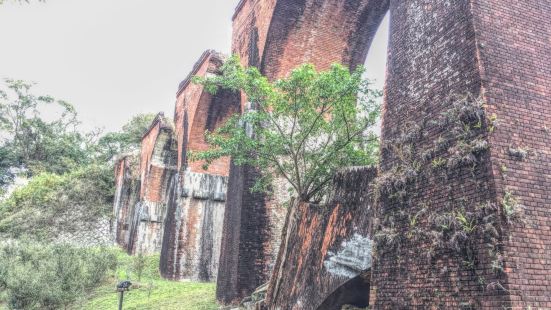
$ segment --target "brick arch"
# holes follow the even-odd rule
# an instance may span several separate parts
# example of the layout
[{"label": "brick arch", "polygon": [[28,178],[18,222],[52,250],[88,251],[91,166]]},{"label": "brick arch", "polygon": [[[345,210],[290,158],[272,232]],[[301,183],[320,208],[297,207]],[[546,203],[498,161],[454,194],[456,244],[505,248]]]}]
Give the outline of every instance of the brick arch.
[{"label": "brick arch", "polygon": [[[382,127],[382,141],[396,140],[413,125],[436,118],[450,105],[449,94],[467,94],[482,95],[487,103],[487,112],[503,122],[487,138],[491,151],[475,173],[457,170],[444,182],[430,180],[412,191],[412,205],[421,205],[428,202],[436,211],[451,211],[447,199],[459,197],[469,201],[471,207],[489,202],[499,204],[506,191],[511,191],[530,213],[528,226],[508,227],[503,237],[505,266],[505,274],[497,278],[491,269],[489,257],[481,257],[482,264],[477,272],[480,280],[503,284],[505,291],[480,289],[477,279],[464,270],[462,262],[446,257],[437,263],[447,273],[429,283],[426,278],[435,268],[425,263],[423,249],[425,245],[403,249],[404,253],[379,258],[374,265],[372,279],[373,305],[377,308],[420,308],[441,303],[447,308],[502,308],[551,307],[550,281],[544,266],[551,264],[551,238],[537,227],[545,227],[549,220],[548,208],[551,196],[545,189],[551,187],[549,118],[551,106],[548,94],[551,87],[549,70],[541,69],[550,63],[548,32],[551,18],[551,5],[541,0],[514,1],[508,0],[242,0],[234,17],[233,51],[251,66],[257,57],[248,57],[251,51],[260,55],[261,69],[271,80],[282,77],[299,64],[309,62],[322,69],[332,62],[340,62],[352,67],[363,62],[376,25],[388,8],[390,15],[389,59],[387,72]],[[235,300],[253,291],[262,281],[239,281],[254,269],[266,273],[267,260],[246,261],[240,258],[250,249],[228,249],[228,255],[221,257],[221,264],[238,262],[237,267],[221,269],[221,274],[230,274],[219,281],[218,298],[224,302]],[[265,210],[269,208],[246,192],[235,194],[235,218],[230,228],[232,244],[241,244],[263,227],[244,211],[254,208]],[[229,184],[229,193],[239,193],[254,177],[254,173],[237,172],[236,182]],[[537,151],[529,161],[520,161],[510,155],[516,144]],[[430,128],[418,143],[419,149],[429,149],[440,133],[434,128]],[[384,200],[379,207],[384,217],[401,208],[397,203]],[[379,170],[383,173],[389,171],[393,164],[392,158],[383,154]],[[296,287],[286,287],[287,294],[304,295],[305,291]],[[404,222],[396,228],[403,233],[408,229]],[[500,171],[502,164],[509,168],[507,173]],[[399,260],[400,255],[408,258],[404,263]],[[256,230],[251,229],[251,222],[258,225]]]},{"label": "brick arch", "polygon": [[328,1],[310,0],[278,0],[275,6],[266,37],[261,65],[262,72],[271,79],[281,77],[300,64],[307,62],[312,62],[320,69],[327,69],[332,63],[337,62],[348,65],[352,68],[364,63],[371,43],[382,20],[389,9],[390,0],[332,0]]},{"label": "brick arch", "polygon": [[[312,63],[320,70],[326,69],[333,63],[341,63],[352,68],[365,62],[370,45],[383,19],[389,10],[390,0],[242,0],[237,8],[233,20],[233,53],[238,55],[245,66],[258,66],[262,73],[272,80],[286,76],[291,70],[305,62]],[[277,208],[277,203],[247,190],[258,176],[258,171],[234,166],[230,174],[224,236],[220,261],[220,273],[225,275],[218,278],[217,299],[224,304],[236,303],[268,280],[277,263],[278,243],[281,236],[280,218],[284,212]]]},{"label": "brick arch", "polygon": [[[207,131],[212,132],[221,126],[233,115],[241,112],[240,96],[238,93],[226,90],[221,90],[214,95],[204,90],[203,90],[192,118],[193,122],[189,126],[189,134],[187,144],[187,150],[194,151],[204,151],[210,149],[204,135]],[[202,162],[193,162],[189,163],[189,168],[194,172],[226,176],[229,174],[229,168],[230,158],[222,158],[215,161],[209,166],[208,170],[203,169]]]},{"label": "brick arch", "polygon": [[161,184],[156,184],[156,182],[165,182],[164,174],[166,169],[174,169],[176,166],[176,144],[174,140],[172,124],[160,113],[155,119],[147,132],[143,136],[142,141],[140,167],[141,191],[140,198],[146,198],[151,201],[160,202],[164,201],[164,191]]},{"label": "brick arch", "polygon": [[221,126],[231,115],[241,112],[241,99],[239,93],[221,90],[214,95],[210,94],[200,85],[192,82],[192,76],[199,76],[203,77],[220,73],[218,72],[225,59],[225,56],[212,50],[206,50],[196,63],[190,74],[179,85],[175,110],[175,130],[178,143],[178,166],[179,172],[188,168],[193,172],[225,176],[229,175],[229,159],[221,159],[214,162],[208,170],[203,170],[201,162],[189,162],[188,151],[200,151],[208,149],[204,136],[206,130],[212,131]]},{"label": "brick arch", "polygon": [[160,250],[163,231],[163,225],[166,214],[166,201],[169,183],[176,170],[177,152],[172,123],[160,112],[142,138],[140,157],[140,189],[139,200],[131,212],[130,217],[129,239],[127,249],[129,253],[154,253]]}]

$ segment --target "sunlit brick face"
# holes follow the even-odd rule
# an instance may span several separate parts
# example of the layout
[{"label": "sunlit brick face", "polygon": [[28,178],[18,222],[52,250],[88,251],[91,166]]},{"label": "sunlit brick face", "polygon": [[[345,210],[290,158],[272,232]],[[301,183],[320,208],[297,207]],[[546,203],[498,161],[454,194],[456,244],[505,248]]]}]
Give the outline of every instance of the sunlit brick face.
[{"label": "sunlit brick face", "polygon": [[[185,166],[194,172],[225,176],[229,176],[229,158],[223,158],[216,160],[205,170],[203,166],[204,163],[199,161],[190,161],[187,155],[189,151],[194,152],[209,150],[209,146],[205,140],[205,134],[207,131],[212,132],[221,126],[233,115],[241,112],[240,97],[238,93],[227,91],[219,91],[215,96],[209,93],[200,85],[195,84],[190,81],[186,81],[178,93],[175,115],[176,132],[179,143],[178,149],[179,165],[180,169]],[[216,74],[223,60],[220,55],[210,51],[204,54],[196,65],[194,70],[193,75],[198,76],[206,76],[210,74]]]}]

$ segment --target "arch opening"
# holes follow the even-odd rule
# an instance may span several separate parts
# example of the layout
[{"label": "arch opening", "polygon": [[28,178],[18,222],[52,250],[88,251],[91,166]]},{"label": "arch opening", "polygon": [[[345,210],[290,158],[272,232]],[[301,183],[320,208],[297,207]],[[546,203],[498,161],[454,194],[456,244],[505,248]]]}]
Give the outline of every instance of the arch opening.
[{"label": "arch opening", "polygon": [[366,71],[364,77],[374,82],[374,86],[379,89],[384,89],[387,70],[389,38],[390,17],[390,13],[387,12],[385,16],[377,29],[368,49],[364,64]]},{"label": "arch opening", "polygon": [[365,308],[369,306],[370,282],[370,269],[353,278],[343,284],[330,294],[317,309],[318,310],[352,309],[348,307]]},{"label": "arch opening", "polygon": [[[240,113],[241,109],[239,93],[226,90],[220,90],[215,96],[205,91],[201,95],[200,99],[193,118],[193,122],[189,129],[189,136],[187,150],[194,151],[204,151],[210,148],[204,136],[207,131],[212,132],[219,128],[234,114]],[[230,158],[221,158],[211,163],[207,170],[203,169],[203,162],[190,162],[188,167],[194,172],[225,176],[229,176]]]},{"label": "arch opening", "polygon": [[[366,71],[364,77],[372,82],[373,87],[378,90],[384,90],[386,84],[387,70],[389,43],[390,12],[387,12],[376,30],[374,30],[375,33],[367,49],[364,64]],[[375,135],[380,136],[381,134],[382,119],[379,118],[374,129]],[[378,102],[382,108],[383,103],[383,98],[381,97]]]}]

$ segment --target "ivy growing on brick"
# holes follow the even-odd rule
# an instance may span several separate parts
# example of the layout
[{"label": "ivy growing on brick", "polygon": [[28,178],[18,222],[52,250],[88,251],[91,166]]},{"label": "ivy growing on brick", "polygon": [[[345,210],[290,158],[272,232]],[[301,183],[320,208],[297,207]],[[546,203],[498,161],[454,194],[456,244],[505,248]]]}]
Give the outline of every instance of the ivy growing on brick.
[{"label": "ivy growing on brick", "polygon": [[[497,123],[495,117],[487,117],[484,108],[484,102],[479,98],[467,95],[450,97],[451,104],[435,119],[425,119],[421,122],[408,124],[396,138],[387,140],[382,147],[383,156],[387,156],[392,164],[381,173],[375,182],[374,188],[378,205],[386,200],[389,210],[378,210],[374,233],[375,245],[374,256],[379,258],[389,254],[395,256],[399,264],[406,258],[401,256],[406,252],[415,249],[424,253],[427,264],[437,265],[438,260],[450,256],[459,259],[464,269],[472,273],[473,277],[477,278],[481,290],[490,289],[505,289],[499,280],[488,283],[484,277],[476,274],[477,267],[481,264],[480,258],[487,257],[491,260],[491,267],[498,279],[504,268],[502,243],[503,225],[513,225],[522,221],[522,207],[511,193],[507,192],[503,198],[501,204],[489,202],[481,203],[472,202],[468,197],[459,197],[451,195],[444,205],[430,201],[415,203],[416,190],[422,184],[438,180],[445,183],[449,178],[463,169],[470,170],[474,181],[476,168],[484,162],[485,154],[489,148],[487,138],[493,131]],[[422,144],[430,132],[440,132],[439,137],[428,144]],[[445,273],[447,266],[441,270],[433,267],[435,273]],[[449,192],[453,191],[450,184]]]}]

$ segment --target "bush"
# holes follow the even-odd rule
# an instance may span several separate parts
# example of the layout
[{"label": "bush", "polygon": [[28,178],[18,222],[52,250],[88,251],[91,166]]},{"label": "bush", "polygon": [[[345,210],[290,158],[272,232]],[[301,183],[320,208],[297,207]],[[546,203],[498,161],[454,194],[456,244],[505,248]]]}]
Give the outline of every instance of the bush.
[{"label": "bush", "polygon": [[53,239],[62,232],[72,232],[86,229],[85,224],[110,215],[113,196],[113,189],[112,170],[102,166],[93,165],[77,169],[64,175],[48,173],[42,173],[36,176],[25,186],[15,190],[6,201],[0,203],[0,233],[13,238],[19,238],[25,236],[41,240]]},{"label": "bush", "polygon": [[133,261],[133,270],[136,274],[139,282],[141,279],[142,278],[143,272],[146,266],[146,257],[141,253],[137,254],[139,255],[134,256]]},{"label": "bush", "polygon": [[77,248],[65,245],[43,245],[27,242],[11,242],[0,247],[0,290],[4,290],[6,300],[0,302],[6,302],[10,309],[64,309],[79,299],[84,297],[88,291],[102,284],[105,280],[109,271],[115,269],[117,260],[115,255],[112,251],[105,249],[87,249]]},{"label": "bush", "polygon": [[114,276],[117,281],[129,280],[134,283],[144,281],[159,280],[161,279],[159,271],[160,258],[160,254],[146,255],[141,255],[129,256],[126,252],[119,249],[117,252],[117,270]]}]

